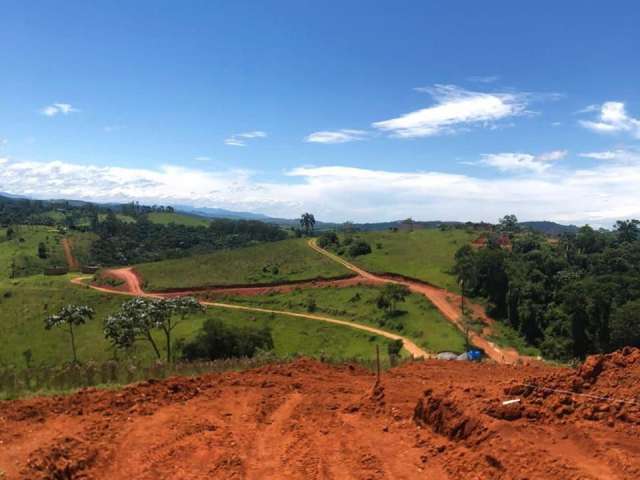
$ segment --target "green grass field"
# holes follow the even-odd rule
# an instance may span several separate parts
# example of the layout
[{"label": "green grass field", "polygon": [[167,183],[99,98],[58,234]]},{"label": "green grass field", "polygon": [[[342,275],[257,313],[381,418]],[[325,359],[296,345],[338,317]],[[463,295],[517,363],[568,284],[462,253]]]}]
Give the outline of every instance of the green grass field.
[{"label": "green grass field", "polygon": [[315,312],[336,318],[348,320],[377,327],[406,336],[428,351],[436,352],[447,351],[464,352],[464,336],[422,295],[412,294],[402,303],[398,304],[398,310],[405,313],[389,319],[376,306],[376,298],[379,291],[379,287],[359,286],[342,288],[328,287],[313,289],[297,289],[289,293],[276,293],[259,296],[234,296],[224,297],[226,301],[267,308],[305,312],[310,297],[314,299],[316,304]]},{"label": "green grass field", "polygon": [[159,224],[168,224],[172,223],[190,226],[203,226],[207,227],[212,221],[204,217],[179,213],[161,212],[154,212],[149,214],[148,213],[148,218],[151,222]]},{"label": "green grass field", "polygon": [[470,242],[477,237],[478,233],[469,233],[464,230],[441,231],[436,229],[422,229],[411,232],[394,232],[390,231],[358,233],[357,237],[362,238],[371,244],[372,253],[357,257],[351,260],[354,264],[375,273],[396,273],[428,282],[434,285],[454,291],[459,291],[455,276],[452,272],[455,252],[462,246]]},{"label": "green grass field", "polygon": [[[14,238],[7,240],[7,228],[0,228],[0,280],[10,278],[13,271],[14,277],[20,277],[42,273],[44,268],[55,265],[66,266],[61,243],[61,236],[55,228],[46,226],[32,226],[20,225],[11,227],[14,231]],[[39,242],[44,242],[48,251],[48,257],[44,259],[39,258],[37,254]]]},{"label": "green grass field", "polygon": [[350,274],[346,268],[309,248],[305,239],[289,239],[284,241],[273,242],[232,250],[226,250],[190,257],[137,265],[136,270],[143,276],[146,288],[150,290],[159,290],[173,288],[188,288],[218,285],[251,284],[268,284],[286,281],[305,280],[319,278],[333,278]]},{"label": "green grass field", "polygon": [[[55,365],[71,360],[70,344],[67,333],[58,329],[46,331],[43,322],[47,315],[55,313],[63,306],[70,303],[87,304],[96,310],[96,317],[89,323],[76,329],[78,356],[81,361],[102,361],[112,358],[112,352],[102,333],[102,322],[107,315],[117,310],[126,297],[101,293],[88,288],[69,284],[69,276],[57,277],[46,277],[40,275],[11,281],[0,281],[0,366],[14,365],[21,368],[26,366],[23,352],[30,350],[32,354],[32,366]],[[226,323],[236,325],[267,325],[271,327],[277,356],[284,357],[298,353],[311,356],[325,355],[330,358],[373,358],[376,344],[381,345],[381,351],[386,353],[387,339],[348,328],[305,319],[216,308],[209,308],[206,313],[189,318],[175,329],[175,338],[190,338],[200,328],[205,318],[214,317]],[[154,359],[151,349],[141,342],[134,353],[139,359]],[[158,344],[163,345],[163,339],[158,335]]]}]

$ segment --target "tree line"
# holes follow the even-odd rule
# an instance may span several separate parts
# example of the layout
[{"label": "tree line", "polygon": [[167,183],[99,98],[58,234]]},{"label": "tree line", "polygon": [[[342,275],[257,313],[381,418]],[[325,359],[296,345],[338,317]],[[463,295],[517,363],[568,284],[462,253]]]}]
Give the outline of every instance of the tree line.
[{"label": "tree line", "polygon": [[510,246],[505,247],[496,236],[490,236],[485,247],[477,250],[468,245],[461,248],[455,255],[455,270],[464,292],[469,295],[483,297],[489,300],[488,313],[506,323],[520,333],[528,343],[539,348],[545,357],[562,360],[584,357],[589,354],[609,351],[627,345],[640,346],[640,222],[636,220],[617,221],[613,231],[596,230],[589,226],[581,227],[576,234],[566,234],[553,242],[539,234],[519,230],[515,215],[502,218],[498,231],[510,238]]},{"label": "tree line", "polygon": [[153,223],[145,216],[139,216],[135,222],[123,222],[113,212],[109,212],[103,222],[96,223],[95,230],[99,237],[91,246],[91,256],[94,262],[105,265],[113,265],[139,263],[174,258],[226,248],[238,248],[258,242],[267,242],[287,239],[287,233],[277,226],[254,220],[241,220],[219,219],[212,220],[209,226],[190,226],[170,223],[166,225]]}]

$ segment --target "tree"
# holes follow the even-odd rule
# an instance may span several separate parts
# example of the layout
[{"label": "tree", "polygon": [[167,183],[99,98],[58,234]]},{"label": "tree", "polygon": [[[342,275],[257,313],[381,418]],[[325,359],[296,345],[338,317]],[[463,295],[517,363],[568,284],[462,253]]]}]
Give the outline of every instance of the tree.
[{"label": "tree", "polygon": [[398,302],[403,302],[410,292],[407,286],[395,283],[387,283],[381,290],[376,300],[376,304],[379,309],[384,310],[390,315],[396,313],[396,307]]},{"label": "tree", "polygon": [[305,213],[301,215],[299,222],[302,229],[304,229],[306,235],[310,235],[313,231],[316,221],[313,214]]},{"label": "tree", "polygon": [[516,215],[512,214],[508,214],[503,217],[499,220],[499,230],[503,232],[510,233],[514,233],[519,231],[518,219],[517,219]]},{"label": "tree", "polygon": [[49,316],[45,320],[45,329],[49,330],[55,327],[66,327],[70,337],[74,363],[78,363],[75,341],[74,327],[82,325],[94,317],[95,312],[92,308],[85,305],[79,305],[71,304],[62,308],[57,314]]},{"label": "tree", "polygon": [[273,341],[270,329],[266,327],[257,328],[253,326],[245,327],[234,327],[228,326],[216,319],[207,319],[196,338],[182,345],[182,358],[189,360],[211,360],[234,357],[253,357],[258,350],[273,350]]},{"label": "tree", "polygon": [[349,256],[354,257],[371,253],[371,247],[366,241],[362,240],[356,240],[350,244],[348,248],[348,252]]},{"label": "tree", "polygon": [[111,341],[116,348],[130,348],[138,340],[148,341],[157,357],[161,359],[161,354],[153,335],[153,330],[159,330],[164,334],[166,343],[166,358],[168,362],[172,362],[172,333],[175,328],[187,315],[203,311],[203,308],[194,297],[179,297],[170,299],[160,299],[136,298],[124,303],[119,312],[110,316],[105,320],[104,329],[105,337]]},{"label": "tree", "polygon": [[635,300],[626,303],[614,311],[611,318],[611,343],[614,348],[620,348],[626,346],[640,347],[640,300]]},{"label": "tree", "polygon": [[614,227],[620,242],[632,242],[638,239],[640,235],[640,221],[636,219],[630,220],[618,220]]},{"label": "tree", "polygon": [[43,242],[39,242],[38,247],[37,253],[38,257],[42,259],[46,259],[48,256],[48,250],[45,243]]},{"label": "tree", "polygon": [[325,248],[329,246],[339,246],[339,241],[338,236],[335,231],[327,231],[322,233],[318,239],[317,243],[321,248]]}]

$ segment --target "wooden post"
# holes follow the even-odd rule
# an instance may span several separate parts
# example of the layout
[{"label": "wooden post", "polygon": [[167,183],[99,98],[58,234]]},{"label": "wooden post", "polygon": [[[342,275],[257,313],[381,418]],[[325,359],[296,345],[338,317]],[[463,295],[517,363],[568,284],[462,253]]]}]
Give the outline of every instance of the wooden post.
[{"label": "wooden post", "polygon": [[376,357],[377,377],[377,383],[380,383],[380,375],[381,377],[380,370],[380,355],[379,346],[380,345],[376,344]]}]

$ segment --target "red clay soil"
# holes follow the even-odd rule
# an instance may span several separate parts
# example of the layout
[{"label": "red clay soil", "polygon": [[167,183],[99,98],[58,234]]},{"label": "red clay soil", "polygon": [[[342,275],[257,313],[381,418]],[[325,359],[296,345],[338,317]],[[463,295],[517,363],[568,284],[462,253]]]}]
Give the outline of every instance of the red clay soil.
[{"label": "red clay soil", "polygon": [[65,236],[61,241],[65,257],[69,270],[70,271],[79,271],[81,267],[79,262],[73,254],[72,245],[71,240]]},{"label": "red clay soil", "polygon": [[0,403],[0,468],[8,479],[187,479],[453,479],[635,479],[640,475],[640,351],[628,349],[608,356],[591,358],[578,370],[537,365],[516,367],[492,363],[476,364],[430,360],[406,364],[383,374],[381,385],[374,386],[375,376],[360,367],[328,365],[309,360],[271,365],[250,371],[144,382],[116,391],[87,390],[65,397],[31,399]]}]

